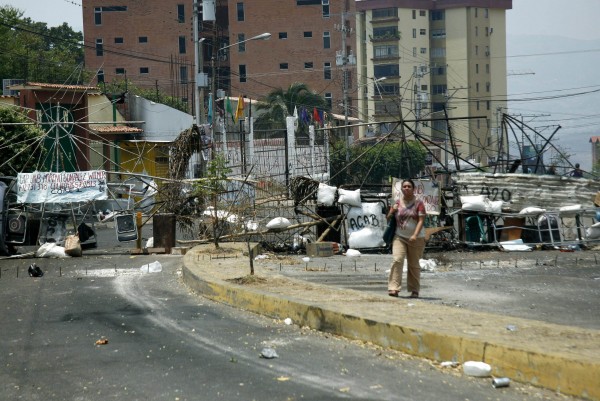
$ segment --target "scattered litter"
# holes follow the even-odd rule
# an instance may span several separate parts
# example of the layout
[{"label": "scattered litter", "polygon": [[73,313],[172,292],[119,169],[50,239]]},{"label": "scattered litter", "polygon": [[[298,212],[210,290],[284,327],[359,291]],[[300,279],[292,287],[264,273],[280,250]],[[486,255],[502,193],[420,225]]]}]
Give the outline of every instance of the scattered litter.
[{"label": "scattered litter", "polygon": [[261,352],[260,357],[267,359],[279,358],[277,357],[279,357],[275,350],[271,348],[263,348]]},{"label": "scattered litter", "polygon": [[310,257],[304,257],[301,259],[305,262],[309,262],[310,261]]},{"label": "scattered litter", "polygon": [[420,267],[422,271],[435,271],[437,265],[434,259],[420,259],[419,261]]},{"label": "scattered litter", "polygon": [[509,331],[517,331],[517,327],[514,325],[507,325],[506,328]]},{"label": "scattered litter", "polygon": [[160,262],[156,261],[151,263],[141,266],[140,270],[145,273],[150,273],[161,272],[162,270],[162,266]]},{"label": "scattered litter", "polygon": [[264,254],[260,254],[255,257],[255,261],[256,260],[268,259],[269,257],[268,255]]},{"label": "scattered litter", "polygon": [[292,323],[292,319],[290,318],[286,318],[284,321],[285,324],[287,325],[291,325]]},{"label": "scattered litter", "polygon": [[441,362],[440,365],[442,367],[457,367],[459,364],[457,362],[453,361],[443,361],[445,362]]},{"label": "scattered litter", "polygon": [[98,340],[94,343],[97,345],[104,345],[108,344],[108,339],[104,338]]},{"label": "scattered litter", "polygon": [[508,378],[494,378],[492,382],[493,387],[495,388],[508,387],[510,384],[510,379]]},{"label": "scattered litter", "polygon": [[491,374],[491,367],[488,363],[473,361],[468,361],[463,364],[463,370],[466,375],[477,377],[489,377]]},{"label": "scattered litter", "polygon": [[40,267],[34,263],[30,265],[28,269],[28,273],[30,277],[42,277],[44,274]]},{"label": "scattered litter", "polygon": [[351,257],[361,256],[361,252],[355,249],[348,249],[346,252],[346,256]]},{"label": "scattered litter", "polygon": [[155,238],[151,237],[147,240],[145,248],[147,249],[149,248],[153,248],[154,246],[154,239]]},{"label": "scattered litter", "polygon": [[289,381],[290,379],[290,378],[285,376],[281,376],[276,379],[279,381]]}]

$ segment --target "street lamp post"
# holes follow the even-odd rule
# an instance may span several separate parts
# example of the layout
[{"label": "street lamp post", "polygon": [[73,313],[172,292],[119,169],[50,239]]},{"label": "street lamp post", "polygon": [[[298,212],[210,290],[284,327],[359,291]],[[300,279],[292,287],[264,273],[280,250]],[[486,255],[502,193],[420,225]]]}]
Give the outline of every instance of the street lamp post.
[{"label": "street lamp post", "polygon": [[216,120],[215,116],[216,104],[216,93],[215,95],[216,87],[216,71],[215,58],[221,51],[236,45],[255,40],[267,40],[271,37],[271,33],[263,33],[241,41],[220,48],[214,53],[211,62],[212,77],[211,82],[211,90],[212,112],[212,119],[213,127]]}]

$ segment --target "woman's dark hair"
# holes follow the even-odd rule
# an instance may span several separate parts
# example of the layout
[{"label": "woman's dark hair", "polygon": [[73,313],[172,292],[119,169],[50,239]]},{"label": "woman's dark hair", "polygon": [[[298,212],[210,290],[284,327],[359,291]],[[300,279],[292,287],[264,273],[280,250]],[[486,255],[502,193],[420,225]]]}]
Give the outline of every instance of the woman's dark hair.
[{"label": "woman's dark hair", "polygon": [[414,190],[415,187],[415,184],[412,179],[403,179],[401,184],[404,184],[405,182],[409,182]]}]

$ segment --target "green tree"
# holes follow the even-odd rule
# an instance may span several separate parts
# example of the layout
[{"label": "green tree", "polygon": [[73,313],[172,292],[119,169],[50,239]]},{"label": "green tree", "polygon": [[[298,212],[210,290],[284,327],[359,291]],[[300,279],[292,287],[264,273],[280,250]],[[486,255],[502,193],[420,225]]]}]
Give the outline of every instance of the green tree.
[{"label": "green tree", "polygon": [[89,75],[83,72],[83,33],[74,31],[66,22],[57,27],[48,28],[47,23],[35,22],[28,18],[23,18],[23,12],[10,6],[1,6],[0,11],[0,79],[22,79],[26,81],[63,84],[77,84],[86,83]]},{"label": "green tree", "polygon": [[315,108],[328,111],[329,106],[325,98],[312,91],[306,84],[297,82],[290,85],[290,87],[285,91],[281,88],[274,90],[267,95],[257,107],[257,111],[264,111],[257,118],[254,127],[259,130],[268,129],[286,129],[286,116],[292,116],[295,108],[299,111],[303,107],[310,112]]},{"label": "green tree", "polygon": [[208,164],[206,177],[195,185],[195,193],[202,201],[202,206],[210,205],[212,209],[211,213],[213,242],[214,242],[215,248],[219,248],[219,237],[222,231],[220,221],[219,213],[221,207],[219,200],[221,195],[225,193],[227,189],[226,183],[231,170],[227,165],[227,161],[225,157],[222,153],[215,153],[213,158]]},{"label": "green tree", "polygon": [[409,178],[415,177],[425,166],[427,151],[421,144],[415,141],[378,143],[374,144],[354,145],[350,147],[350,163],[346,162],[346,147],[344,141],[338,141],[332,146],[331,161],[332,180],[332,184],[337,186],[345,184],[380,184],[386,182],[390,177]]},{"label": "green tree", "polygon": [[34,125],[23,125],[32,122],[25,113],[8,107],[0,107],[0,176],[14,176],[20,172],[33,172],[44,158],[46,153],[42,143],[44,136],[44,131]]}]

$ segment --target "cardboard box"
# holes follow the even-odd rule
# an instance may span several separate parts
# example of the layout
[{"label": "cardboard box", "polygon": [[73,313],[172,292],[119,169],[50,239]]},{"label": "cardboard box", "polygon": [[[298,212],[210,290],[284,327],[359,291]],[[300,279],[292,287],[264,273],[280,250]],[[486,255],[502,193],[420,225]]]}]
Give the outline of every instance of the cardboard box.
[{"label": "cardboard box", "polygon": [[598,191],[595,197],[594,201],[594,205],[598,207],[600,207],[600,191]]},{"label": "cardboard box", "polygon": [[333,242],[318,242],[314,243],[308,243],[306,246],[306,250],[307,256],[312,257],[328,257],[334,255],[334,244],[337,248],[337,244]]}]

